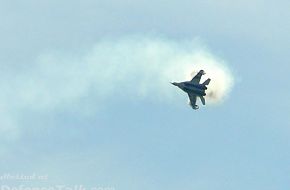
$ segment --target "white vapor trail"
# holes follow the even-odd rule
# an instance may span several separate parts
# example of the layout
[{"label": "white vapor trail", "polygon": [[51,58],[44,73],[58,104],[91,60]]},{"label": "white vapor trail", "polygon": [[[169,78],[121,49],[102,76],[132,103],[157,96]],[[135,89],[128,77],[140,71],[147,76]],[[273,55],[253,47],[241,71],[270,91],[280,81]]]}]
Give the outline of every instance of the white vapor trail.
[{"label": "white vapor trail", "polygon": [[10,118],[11,121],[0,121],[0,132],[6,132],[10,130],[17,131],[15,128],[19,128],[20,124],[17,120],[21,112],[29,113],[35,111],[53,111],[59,109],[68,109],[71,104],[75,105],[80,101],[89,96],[95,96],[91,99],[105,105],[107,99],[126,99],[127,97],[148,98],[165,103],[171,103],[179,92],[175,87],[168,82],[175,81],[182,81],[190,78],[191,74],[201,69],[205,70],[204,81],[207,77],[212,79],[207,92],[207,100],[209,104],[221,102],[228,94],[233,84],[233,76],[224,61],[214,56],[204,48],[196,41],[172,41],[167,39],[140,37],[132,37],[118,40],[106,40],[98,42],[92,49],[82,54],[74,55],[53,52],[43,54],[32,64],[31,68],[21,73],[7,73],[0,78],[0,86],[3,92],[0,98],[1,112],[3,117]]},{"label": "white vapor trail", "polygon": [[193,77],[198,71],[202,69],[206,71],[206,75],[204,75],[202,80],[201,81],[201,82],[207,80],[205,79],[210,78],[211,80],[210,84],[208,85],[208,89],[206,92],[206,97],[207,101],[210,105],[213,104],[217,104],[222,103],[229,93],[234,83],[234,79],[232,74],[228,67],[226,65],[224,61],[213,57],[214,56],[208,55],[203,55],[204,60],[199,62],[195,62],[192,66],[191,72],[190,76]]}]

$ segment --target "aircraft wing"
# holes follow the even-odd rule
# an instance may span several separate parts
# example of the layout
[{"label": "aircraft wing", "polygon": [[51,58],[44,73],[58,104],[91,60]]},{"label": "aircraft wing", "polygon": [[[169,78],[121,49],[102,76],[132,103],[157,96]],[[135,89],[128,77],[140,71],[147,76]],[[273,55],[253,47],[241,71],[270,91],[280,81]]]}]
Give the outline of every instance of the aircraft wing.
[{"label": "aircraft wing", "polygon": [[194,108],[196,108],[196,104],[197,96],[193,94],[190,94],[188,93],[189,98],[191,107]]},{"label": "aircraft wing", "polygon": [[203,75],[203,71],[202,70],[200,71],[192,78],[191,82],[194,84],[199,84],[202,76]]}]

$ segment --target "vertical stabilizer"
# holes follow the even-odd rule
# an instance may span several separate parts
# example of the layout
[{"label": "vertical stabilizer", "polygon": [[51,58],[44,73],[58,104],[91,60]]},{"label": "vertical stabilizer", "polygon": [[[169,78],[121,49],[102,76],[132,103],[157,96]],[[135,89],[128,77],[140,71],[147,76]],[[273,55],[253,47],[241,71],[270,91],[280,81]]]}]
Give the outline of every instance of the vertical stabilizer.
[{"label": "vertical stabilizer", "polygon": [[210,83],[211,79],[208,78],[205,82],[202,83],[202,85],[208,85]]}]

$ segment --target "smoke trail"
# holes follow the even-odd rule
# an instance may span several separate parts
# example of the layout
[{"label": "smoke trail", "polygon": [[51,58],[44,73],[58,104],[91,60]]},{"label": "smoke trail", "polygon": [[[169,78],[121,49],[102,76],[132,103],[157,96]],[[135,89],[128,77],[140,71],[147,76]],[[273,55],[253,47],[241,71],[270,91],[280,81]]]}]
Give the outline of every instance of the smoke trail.
[{"label": "smoke trail", "polygon": [[[21,98],[26,104],[35,105],[34,103],[37,99],[37,106],[43,108],[58,106],[65,102],[74,101],[94,90],[98,100],[112,98],[113,94],[126,97],[153,98],[158,101],[159,100],[171,102],[175,96],[176,90],[173,94],[172,87],[167,83],[176,80],[182,81],[188,78],[193,72],[203,68],[207,73],[206,77],[212,78],[208,92],[208,101],[211,103],[221,102],[228,93],[233,83],[233,78],[223,61],[215,57],[200,46],[198,42],[194,41],[188,41],[178,42],[161,39],[136,37],[124,39],[117,41],[102,41],[96,44],[92,50],[82,55],[76,56],[66,55],[51,53],[40,56],[37,62],[38,67],[27,76],[23,76],[22,80],[27,83],[26,88],[23,92],[29,92],[29,97],[27,94]],[[43,79],[41,76],[47,76]],[[53,93],[57,90],[57,94]],[[27,86],[30,87],[27,91]]]},{"label": "smoke trail", "polygon": [[15,126],[19,125],[17,121],[24,111],[27,114],[35,112],[46,112],[60,110],[70,110],[71,105],[79,107],[79,115],[85,112],[82,108],[82,100],[89,99],[91,107],[87,105],[86,112],[93,113],[96,105],[107,104],[105,100],[128,101],[135,99],[149,98],[155,102],[171,104],[173,103],[180,104],[175,98],[180,94],[169,82],[174,81],[183,81],[191,77],[192,72],[204,69],[207,73],[203,80],[208,77],[212,79],[207,92],[207,98],[209,103],[217,103],[222,101],[228,94],[233,84],[233,78],[229,70],[221,59],[217,58],[211,54],[196,40],[188,41],[176,41],[159,38],[135,37],[131,37],[118,40],[104,40],[99,42],[89,51],[77,54],[78,55],[59,52],[48,52],[39,56],[33,64],[24,72],[11,71],[11,73],[2,73],[0,81],[0,86],[2,90],[0,101],[3,117],[9,118],[14,122],[6,121],[0,123],[4,131],[14,130]]},{"label": "smoke trail", "polygon": [[[169,81],[191,79],[194,73],[202,69],[206,71],[207,75],[205,75],[202,81],[208,77],[212,79],[207,92],[207,100],[209,104],[221,103],[229,93],[233,84],[233,76],[223,60],[214,56],[196,40],[188,41],[174,41],[158,38],[143,38],[138,37],[134,38],[124,39],[117,42],[107,41],[97,44],[94,49],[88,57],[91,63],[99,63],[103,60],[106,60],[106,65],[101,68],[107,75],[97,77],[100,79],[105,79],[111,84],[112,90],[117,90],[113,80],[117,78],[120,84],[124,87],[122,93],[126,93],[148,98],[159,97],[158,100],[167,101],[172,102],[174,97],[172,89],[168,84]],[[109,89],[102,90],[109,92]]]}]

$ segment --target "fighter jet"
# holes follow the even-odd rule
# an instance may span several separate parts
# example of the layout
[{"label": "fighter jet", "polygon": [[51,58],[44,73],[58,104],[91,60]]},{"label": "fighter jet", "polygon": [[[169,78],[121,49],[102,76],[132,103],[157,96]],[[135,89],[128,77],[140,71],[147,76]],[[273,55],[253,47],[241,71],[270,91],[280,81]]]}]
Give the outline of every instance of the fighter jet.
[{"label": "fighter jet", "polygon": [[207,86],[210,82],[212,80],[208,78],[206,81],[201,84],[200,83],[201,76],[205,74],[204,70],[200,70],[193,78],[191,81],[179,82],[181,83],[174,82],[170,84],[172,84],[178,87],[188,94],[190,102],[190,106],[194,109],[196,110],[200,108],[199,107],[196,103],[197,97],[199,97],[200,98],[203,105],[205,105],[205,100],[204,96],[206,95],[205,90],[207,90]]}]

